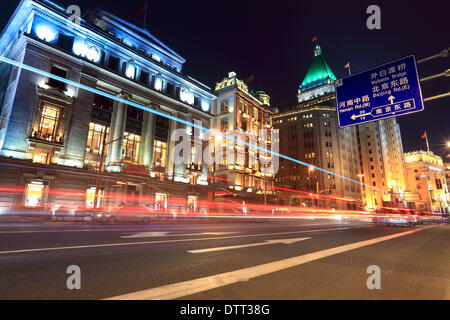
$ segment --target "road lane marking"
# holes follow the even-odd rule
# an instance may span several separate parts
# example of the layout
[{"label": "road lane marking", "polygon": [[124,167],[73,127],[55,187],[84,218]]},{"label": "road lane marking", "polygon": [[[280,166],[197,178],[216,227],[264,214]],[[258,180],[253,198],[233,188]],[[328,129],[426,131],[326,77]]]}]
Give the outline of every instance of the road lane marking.
[{"label": "road lane marking", "polygon": [[239,232],[202,232],[198,233],[182,234],[169,234],[173,232],[169,231],[165,232],[161,232],[157,231],[158,232],[144,232],[138,233],[131,235],[125,236],[121,236],[121,238],[136,238],[157,237],[161,237],[165,236],[169,237],[178,236],[189,236],[208,235],[221,235],[237,233]]},{"label": "road lane marking", "polygon": [[[327,228],[329,229],[306,230],[302,231],[282,232],[275,233],[253,234],[243,235],[229,236],[219,237],[197,238],[185,239],[163,240],[154,241],[136,242],[128,242],[116,243],[102,244],[86,245],[72,246],[60,247],[44,248],[24,249],[4,251],[0,251],[0,255],[4,254],[25,253],[33,252],[52,251],[60,250],[83,249],[89,248],[108,247],[121,246],[142,245],[149,244],[172,243],[180,242],[201,241],[212,240],[229,239],[240,238],[255,237],[277,235],[305,233],[344,230],[351,228]],[[357,228],[362,228],[360,227],[354,227]]]},{"label": "road lane marking", "polygon": [[263,242],[247,244],[230,246],[219,247],[203,249],[189,250],[187,250],[187,252],[192,253],[203,253],[220,251],[236,249],[252,247],[259,246],[275,244],[290,244],[298,242],[309,239],[311,238],[309,237],[305,238],[300,238],[286,239],[266,240]]},{"label": "road lane marking", "polygon": [[[31,230],[20,230],[14,231],[10,230],[6,231],[0,231],[0,234],[16,234],[39,233],[50,233],[73,232],[100,232],[123,231],[143,231],[147,229],[143,228],[131,228],[127,229],[119,228],[110,229],[104,228],[91,228],[89,229],[53,229]],[[278,225],[268,226],[270,225],[260,226],[232,226],[233,229],[259,229],[264,228],[287,227],[292,228],[297,227],[314,226],[323,225],[321,226],[343,225],[340,223],[314,223],[310,224],[306,224],[294,225],[290,224]],[[182,228],[178,229],[174,229],[167,232],[183,231],[187,231],[186,228]],[[192,228],[188,228],[194,230],[203,230],[206,228],[198,228],[200,229]],[[362,226],[360,224],[354,226]],[[165,224],[161,223],[157,225]]]},{"label": "road lane marking", "polygon": [[163,300],[174,299],[182,297],[243,281],[248,281],[253,278],[294,267],[320,259],[352,250],[411,234],[423,229],[412,230],[372,239],[344,245],[294,257],[264,264],[215,275],[153,288],[107,298],[104,300]]}]

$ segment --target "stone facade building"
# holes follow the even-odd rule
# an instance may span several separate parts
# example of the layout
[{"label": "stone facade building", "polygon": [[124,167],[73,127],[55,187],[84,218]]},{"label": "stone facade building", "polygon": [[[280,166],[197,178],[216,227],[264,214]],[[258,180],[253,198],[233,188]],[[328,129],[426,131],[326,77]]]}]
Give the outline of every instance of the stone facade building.
[{"label": "stone facade building", "polygon": [[326,61],[318,44],[315,46],[313,61],[298,91],[298,104],[274,115],[273,120],[274,128],[280,129],[280,141],[284,141],[280,146],[280,153],[314,166],[322,168],[334,173],[334,175],[284,159],[280,160],[280,169],[276,178],[276,184],[282,187],[321,195],[319,199],[310,198],[306,195],[291,193],[292,197],[299,198],[290,200],[292,204],[307,205],[317,205],[330,208],[355,209],[359,206],[361,192],[359,184],[339,177],[343,176],[358,182],[359,166],[355,127],[340,129],[337,122],[335,97],[334,92],[334,82],[336,78]]},{"label": "stone facade building", "polygon": [[[115,206],[127,202],[151,206],[155,205],[167,207],[168,197],[179,197],[187,201],[194,202],[207,196],[208,166],[193,160],[182,164],[175,164],[172,159],[175,142],[170,135],[176,128],[191,132],[193,122],[209,129],[213,116],[211,110],[216,96],[212,90],[198,81],[182,73],[185,59],[154,37],[151,33],[102,10],[89,10],[80,21],[70,21],[65,9],[47,0],[22,0],[0,36],[0,55],[41,71],[36,72],[1,62],[0,94],[0,185],[12,191],[0,193],[3,208],[17,204],[29,207],[61,204],[93,207],[97,174],[102,161],[99,205]],[[59,81],[42,72],[66,79],[71,82]]]},{"label": "stone facade building", "polygon": [[[273,112],[270,108],[270,96],[263,91],[259,91],[253,94],[244,81],[237,78],[236,73],[230,72],[227,77],[217,83],[215,91],[218,96],[213,111],[214,118],[212,124],[212,128],[223,133],[243,133],[235,136],[253,145],[259,145],[265,149],[272,150],[272,116]],[[226,147],[223,151],[224,156],[221,161],[216,161],[213,171],[217,179],[217,183],[238,194],[245,192],[264,195],[273,194],[274,172],[269,171],[270,154],[262,153],[255,148],[224,139],[219,141],[216,148],[221,148],[221,145],[233,148],[234,159],[226,159]],[[252,137],[246,134],[252,133]]]}]

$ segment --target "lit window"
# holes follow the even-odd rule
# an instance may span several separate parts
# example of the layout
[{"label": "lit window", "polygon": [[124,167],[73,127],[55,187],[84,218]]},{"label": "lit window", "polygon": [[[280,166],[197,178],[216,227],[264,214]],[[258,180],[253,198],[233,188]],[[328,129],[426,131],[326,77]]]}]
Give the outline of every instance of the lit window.
[{"label": "lit window", "polygon": [[44,186],[42,182],[38,181],[33,181],[27,185],[27,190],[26,194],[25,205],[28,207],[34,207],[41,206],[43,201],[44,190]]},{"label": "lit window", "polygon": [[139,135],[126,133],[124,135],[125,137],[123,141],[123,148],[122,152],[123,156],[123,160],[128,161],[135,163],[139,163],[140,147],[140,141],[141,137]]},{"label": "lit window", "polygon": [[166,163],[167,147],[167,143],[159,140],[155,140],[154,142],[153,159],[153,166],[160,167],[165,167]]},{"label": "lit window", "polygon": [[[103,146],[103,140],[107,140],[108,138],[109,128],[106,128],[106,126],[100,124],[94,123],[91,122],[89,126],[89,130],[86,148],[86,153],[94,154],[97,155],[101,153]],[[106,133],[106,138],[105,136]]]},{"label": "lit window", "polygon": [[50,153],[49,150],[42,148],[36,148],[33,155],[33,163],[49,164],[48,163],[50,157],[49,156]]},{"label": "lit window", "polygon": [[224,100],[221,102],[221,106],[220,111],[221,113],[228,112],[228,108],[229,102],[228,100]]},{"label": "lit window", "polygon": [[55,137],[56,131],[58,125],[59,117],[60,112],[58,108],[48,105],[44,105],[39,126],[38,130],[34,137],[42,140],[51,141],[55,141]]},{"label": "lit window", "polygon": [[162,89],[162,79],[158,77],[159,78],[156,78],[154,85],[155,89],[159,91],[163,90]]}]

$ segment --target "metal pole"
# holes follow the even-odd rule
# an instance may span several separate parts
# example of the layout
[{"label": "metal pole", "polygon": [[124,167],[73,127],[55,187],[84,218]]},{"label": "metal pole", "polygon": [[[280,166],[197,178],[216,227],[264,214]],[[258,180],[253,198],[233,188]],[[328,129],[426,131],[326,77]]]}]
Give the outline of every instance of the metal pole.
[{"label": "metal pole", "polygon": [[94,202],[94,209],[97,205],[99,192],[101,172],[103,168],[106,145],[126,137],[129,135],[124,135],[114,140],[110,141],[106,144],[106,132],[107,128],[105,128],[105,131],[103,139],[103,143],[100,157],[100,161],[96,179],[96,188]]},{"label": "metal pole", "polygon": [[449,97],[450,95],[450,91],[447,93],[446,93],[438,95],[431,97],[425,98],[424,100],[425,102],[428,101],[434,100],[446,97]]},{"label": "metal pole", "polygon": [[437,58],[444,57],[448,57],[449,55],[450,48],[446,49],[444,49],[441,53],[425,58],[418,60],[417,63],[418,64],[430,61],[431,60],[433,60]]},{"label": "metal pole", "polygon": [[450,69],[447,69],[447,70],[441,73],[430,76],[420,79],[420,82],[423,82],[434,79],[447,76],[450,76]]},{"label": "metal pole", "polygon": [[98,208],[99,193],[101,172],[103,168],[104,158],[106,146],[107,127],[105,125],[104,137],[103,135],[102,146],[102,150],[101,150],[99,166],[96,179],[96,184],[94,202],[94,208]]}]

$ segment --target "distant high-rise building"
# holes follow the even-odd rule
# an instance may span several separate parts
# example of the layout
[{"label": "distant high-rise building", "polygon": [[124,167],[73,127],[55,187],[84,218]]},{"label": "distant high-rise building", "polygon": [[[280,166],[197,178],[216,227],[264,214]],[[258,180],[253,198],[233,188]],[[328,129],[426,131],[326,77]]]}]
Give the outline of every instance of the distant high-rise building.
[{"label": "distant high-rise building", "polygon": [[406,197],[410,207],[425,211],[442,212],[449,213],[449,203],[448,194],[449,192],[446,175],[446,171],[449,166],[445,167],[442,158],[429,151],[416,151],[403,154],[406,163],[408,192]]},{"label": "distant high-rise building", "polygon": [[[340,129],[337,122],[334,82],[336,78],[324,57],[320,46],[315,44],[313,60],[298,90],[298,104],[284,110],[273,117],[274,128],[280,130],[280,153],[334,173],[330,174],[284,159],[280,160],[280,169],[276,177],[277,186],[329,196],[329,198],[321,197],[319,201],[305,198],[299,195],[297,201],[290,201],[294,203],[327,206],[341,208],[356,208],[361,198],[361,188],[357,183],[338,177],[343,176],[355,181],[359,180],[358,174],[360,173],[356,137],[355,127]],[[333,197],[338,200],[325,203],[324,199],[330,199]],[[296,197],[294,192],[291,197]]]}]

